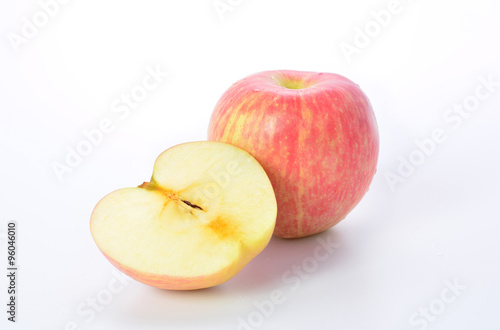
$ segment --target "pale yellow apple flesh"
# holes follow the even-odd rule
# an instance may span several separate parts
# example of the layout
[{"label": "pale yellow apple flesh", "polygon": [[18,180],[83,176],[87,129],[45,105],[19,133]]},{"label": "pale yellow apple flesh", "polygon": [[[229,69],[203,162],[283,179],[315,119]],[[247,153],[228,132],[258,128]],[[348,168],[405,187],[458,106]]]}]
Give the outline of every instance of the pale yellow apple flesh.
[{"label": "pale yellow apple flesh", "polygon": [[237,273],[268,244],[274,229],[277,212],[277,206],[272,186],[264,170],[252,156],[243,150],[228,144],[215,142],[191,142],[172,147],[161,154],[155,162],[152,179],[136,188],[120,189],[104,197],[96,206],[91,217],[91,232],[96,243],[105,256],[118,268],[130,276],[146,284],[161,288],[183,290],[211,287],[227,281]]}]

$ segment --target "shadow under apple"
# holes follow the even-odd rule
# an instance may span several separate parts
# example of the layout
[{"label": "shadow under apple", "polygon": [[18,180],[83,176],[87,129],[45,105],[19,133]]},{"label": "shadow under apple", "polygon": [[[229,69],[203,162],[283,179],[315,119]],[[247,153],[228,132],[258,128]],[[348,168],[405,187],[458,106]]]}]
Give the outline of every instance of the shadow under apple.
[{"label": "shadow under apple", "polygon": [[145,286],[138,283],[120,308],[125,309],[123,314],[128,316],[130,322],[140,322],[145,318],[159,324],[177,325],[184,324],[187,320],[194,325],[198,323],[206,325],[217,322],[226,317],[229,321],[233,321],[253,307],[252,303],[256,300],[266,299],[273,290],[280,289],[288,292],[292,286],[285,278],[287,274],[295,276],[295,272],[300,271],[312,278],[322,272],[330,272],[341,263],[347,260],[349,252],[344,243],[342,233],[336,229],[331,229],[324,232],[303,238],[295,239],[272,238],[268,246],[239,273],[229,281],[212,288],[190,291],[175,291],[163,290]]}]

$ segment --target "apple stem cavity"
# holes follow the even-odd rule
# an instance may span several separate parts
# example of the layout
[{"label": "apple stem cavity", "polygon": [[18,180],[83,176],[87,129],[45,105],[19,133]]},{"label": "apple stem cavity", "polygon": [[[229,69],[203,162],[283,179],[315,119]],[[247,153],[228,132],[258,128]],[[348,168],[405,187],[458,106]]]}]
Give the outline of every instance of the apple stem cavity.
[{"label": "apple stem cavity", "polygon": [[154,190],[158,188],[157,184],[152,182],[143,182],[142,184],[137,187],[149,190]]},{"label": "apple stem cavity", "polygon": [[306,81],[303,77],[296,77],[288,75],[282,75],[280,76],[274,76],[272,77],[276,84],[281,87],[288,89],[306,89],[312,86],[307,82]]}]

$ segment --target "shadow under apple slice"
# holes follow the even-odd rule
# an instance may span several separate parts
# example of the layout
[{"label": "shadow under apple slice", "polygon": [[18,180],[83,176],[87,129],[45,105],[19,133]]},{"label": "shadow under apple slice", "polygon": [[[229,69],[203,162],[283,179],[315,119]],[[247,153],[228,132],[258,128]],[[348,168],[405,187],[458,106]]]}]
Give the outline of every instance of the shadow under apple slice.
[{"label": "shadow under apple slice", "polygon": [[230,280],[218,286],[206,289],[190,291],[170,291],[145,286],[138,283],[134,286],[129,295],[120,307],[131,323],[139,322],[146,318],[151,321],[174,326],[185,324],[187,319],[191,325],[207,325],[212,323],[216,324],[222,319],[229,318],[228,322],[234,322],[234,317],[246,312],[241,306],[252,306],[253,301],[266,297],[272,292],[277,289],[289,292],[294,290],[297,283],[301,278],[312,278],[322,272],[332,271],[339,263],[349,259],[343,241],[342,233],[336,229],[331,229],[324,232],[303,238],[295,239],[285,239],[273,237],[267,247],[238,274]]}]

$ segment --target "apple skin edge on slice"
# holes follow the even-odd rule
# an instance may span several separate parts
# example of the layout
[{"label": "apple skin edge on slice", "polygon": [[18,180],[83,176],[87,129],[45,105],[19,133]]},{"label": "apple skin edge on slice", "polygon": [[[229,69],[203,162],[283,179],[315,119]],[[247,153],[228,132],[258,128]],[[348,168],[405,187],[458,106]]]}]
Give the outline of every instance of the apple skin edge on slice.
[{"label": "apple skin edge on slice", "polygon": [[94,241],[107,259],[122,272],[145,284],[163,289],[190,290],[211,287],[227,281],[244,268],[246,264],[264,249],[272,236],[277,216],[277,203],[270,180],[259,163],[246,151],[226,143],[202,141],[181,144],[164,151],[155,162],[152,178],[138,187],[119,189],[105,196],[95,207],[91,216],[90,228]]}]

